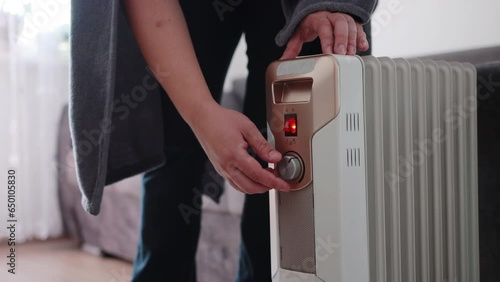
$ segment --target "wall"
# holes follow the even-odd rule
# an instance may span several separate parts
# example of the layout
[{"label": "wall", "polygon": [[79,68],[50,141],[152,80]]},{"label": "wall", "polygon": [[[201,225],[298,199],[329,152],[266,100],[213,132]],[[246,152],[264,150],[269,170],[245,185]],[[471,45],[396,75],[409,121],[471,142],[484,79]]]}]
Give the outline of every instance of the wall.
[{"label": "wall", "polygon": [[372,18],[374,56],[412,56],[439,53],[500,45],[500,32],[498,28],[500,24],[500,1],[493,0],[379,0],[379,5]]}]

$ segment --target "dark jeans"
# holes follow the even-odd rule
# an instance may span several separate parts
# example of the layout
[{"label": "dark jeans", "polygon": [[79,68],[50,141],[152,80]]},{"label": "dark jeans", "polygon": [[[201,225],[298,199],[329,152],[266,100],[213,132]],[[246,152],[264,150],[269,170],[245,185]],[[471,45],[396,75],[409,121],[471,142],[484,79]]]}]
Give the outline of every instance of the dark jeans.
[{"label": "dark jeans", "polygon": [[[163,97],[166,165],[145,174],[143,180],[141,231],[137,257],[134,266],[133,282],[165,281],[186,282],[196,281],[195,257],[200,229],[202,178],[207,158],[191,130],[181,118],[165,93]],[[181,1],[198,59],[211,92],[215,99],[219,101],[227,70],[240,37],[244,34],[248,49],[248,74],[244,107],[244,112],[264,133],[266,128],[265,105],[265,71],[270,62],[279,59],[284,49],[275,45],[274,37],[285,24],[279,0],[254,0],[232,1],[240,4],[228,10],[217,10],[212,0],[185,0]],[[262,282],[271,281],[269,229],[269,218],[268,193],[259,195],[246,196],[241,226],[242,235],[241,252],[238,281],[245,282],[253,281]],[[309,54],[321,52],[318,44],[306,44],[303,54]],[[218,1],[224,3],[230,3],[231,1]]]}]

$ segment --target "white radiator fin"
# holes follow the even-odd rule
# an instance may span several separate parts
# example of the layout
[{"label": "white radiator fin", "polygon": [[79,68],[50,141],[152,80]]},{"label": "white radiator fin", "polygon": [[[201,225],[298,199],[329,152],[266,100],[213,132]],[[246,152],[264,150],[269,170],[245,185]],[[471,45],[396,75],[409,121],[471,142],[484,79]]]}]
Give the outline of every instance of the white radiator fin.
[{"label": "white radiator fin", "polygon": [[[469,64],[427,61],[368,57],[363,57],[365,65],[365,96],[367,180],[368,184],[370,267],[371,282],[440,282],[444,281],[469,282],[479,282],[478,250],[476,113],[471,104],[475,103],[475,69]],[[348,132],[355,130],[356,114],[346,113],[346,128]],[[346,152],[348,166],[356,165],[356,151],[353,147]]]}]

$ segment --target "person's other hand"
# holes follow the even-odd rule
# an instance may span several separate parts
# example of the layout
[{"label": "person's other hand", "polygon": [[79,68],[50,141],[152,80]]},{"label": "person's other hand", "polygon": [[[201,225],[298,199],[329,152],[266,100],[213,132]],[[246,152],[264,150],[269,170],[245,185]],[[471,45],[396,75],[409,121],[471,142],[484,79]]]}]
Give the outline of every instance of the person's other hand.
[{"label": "person's other hand", "polygon": [[281,59],[290,59],[298,56],[302,48],[303,43],[313,41],[319,36],[323,53],[328,54],[335,53],[345,55],[354,55],[357,49],[364,51],[369,50],[369,46],[365,33],[362,28],[361,24],[357,23],[350,15],[342,13],[333,13],[326,11],[321,11],[310,14],[304,18],[298,26],[289,41]]},{"label": "person's other hand", "polygon": [[218,173],[222,175],[234,188],[248,194],[264,193],[272,189],[276,189],[282,191],[290,191],[290,185],[278,177],[276,171],[270,168],[265,169],[261,167],[258,161],[247,152],[247,148],[251,147],[254,151],[261,159],[270,163],[276,163],[280,161],[282,157],[280,153],[271,147],[256,127],[247,117],[240,113],[223,107],[214,102],[204,106],[191,127]]}]

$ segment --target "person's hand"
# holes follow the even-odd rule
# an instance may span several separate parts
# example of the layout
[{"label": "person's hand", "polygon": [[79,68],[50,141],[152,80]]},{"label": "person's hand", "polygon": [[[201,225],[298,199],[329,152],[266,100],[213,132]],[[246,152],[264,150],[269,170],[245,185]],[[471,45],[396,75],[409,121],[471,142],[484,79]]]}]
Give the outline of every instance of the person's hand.
[{"label": "person's hand", "polygon": [[350,15],[342,13],[333,13],[326,11],[321,11],[310,14],[304,18],[298,26],[289,41],[281,59],[290,59],[298,56],[302,48],[303,43],[313,41],[319,36],[323,53],[328,54],[335,53],[345,55],[354,55],[357,49],[364,51],[369,50],[369,46],[365,33],[362,28],[361,24],[357,23]]},{"label": "person's hand", "polygon": [[222,175],[233,187],[242,192],[249,194],[263,193],[273,189],[284,191],[290,191],[290,185],[278,177],[276,172],[272,168],[263,169],[258,161],[247,152],[247,148],[251,147],[254,151],[261,159],[270,163],[276,163],[280,161],[282,157],[280,153],[272,148],[256,127],[247,117],[240,113],[223,107],[214,102],[204,106],[194,122],[191,123],[191,127],[218,173]]}]

